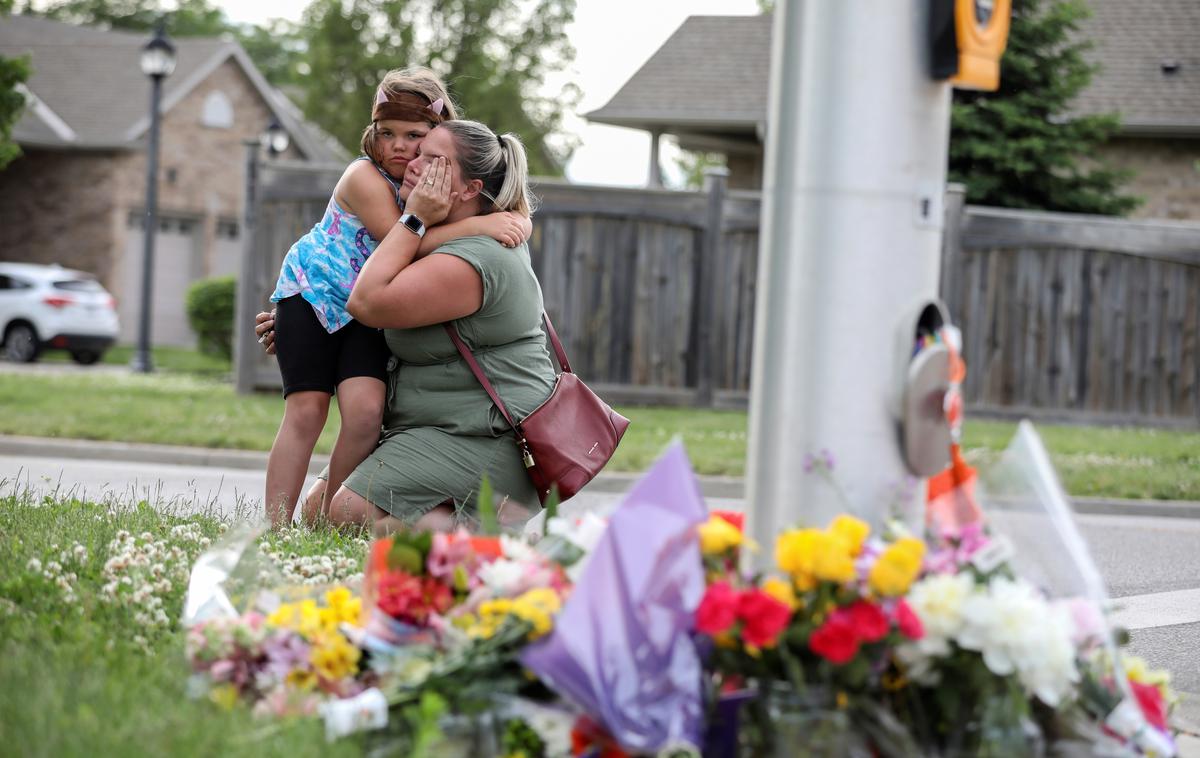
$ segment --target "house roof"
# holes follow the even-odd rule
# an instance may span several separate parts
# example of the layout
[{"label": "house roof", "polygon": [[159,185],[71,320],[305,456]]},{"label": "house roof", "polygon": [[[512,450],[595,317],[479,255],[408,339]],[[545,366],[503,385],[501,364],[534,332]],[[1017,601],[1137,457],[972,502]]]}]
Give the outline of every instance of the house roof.
[{"label": "house roof", "polygon": [[[1087,0],[1094,14],[1083,25],[1082,34],[1096,43],[1088,58],[1101,65],[1089,86],[1076,100],[1076,110],[1081,113],[1121,112],[1123,132],[1134,134],[1181,134],[1200,135],[1200,3],[1195,0]],[[1173,64],[1178,66],[1172,74],[1163,69]]]},{"label": "house roof", "polygon": [[693,16],[688,18],[606,105],[585,115],[590,121],[646,129],[657,127],[700,129],[718,127],[752,131],[766,120],[770,59],[771,17],[767,15],[752,16]]},{"label": "house roof", "polygon": [[[148,38],[143,34],[76,26],[34,16],[4,16],[0,28],[0,54],[9,57],[29,55],[33,72],[24,87],[30,105],[12,130],[14,141],[24,145],[84,149],[137,147],[149,124],[150,83],[139,67],[140,53]],[[298,110],[264,80],[240,45],[233,41],[210,37],[173,39],[177,57],[176,69],[163,83],[162,106],[166,113],[221,65],[232,58],[244,72],[307,160],[322,163],[344,163],[348,156],[330,137],[298,117]]]},{"label": "house roof", "polygon": [[[595,122],[652,130],[691,131],[702,129],[742,132],[766,121],[771,40],[771,15],[750,16],[690,16],[608,103],[585,116]],[[1200,3],[1195,0],[1087,0],[1094,14],[1082,24],[1081,34],[1095,43],[1088,56],[1103,66],[1076,102],[1077,113],[1121,112],[1124,133],[1200,135]],[[1164,73],[1162,64],[1173,61],[1179,65],[1175,73]]]}]

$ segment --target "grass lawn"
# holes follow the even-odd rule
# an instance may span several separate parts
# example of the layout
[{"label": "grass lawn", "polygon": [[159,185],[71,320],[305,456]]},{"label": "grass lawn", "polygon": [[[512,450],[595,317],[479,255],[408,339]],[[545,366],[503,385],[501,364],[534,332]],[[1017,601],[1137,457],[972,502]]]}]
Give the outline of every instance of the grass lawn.
[{"label": "grass lawn", "polygon": [[[276,394],[237,395],[225,380],[229,366],[186,351],[156,351],[155,360],[161,371],[152,376],[80,372],[63,375],[0,374],[0,397],[5,411],[0,415],[0,434],[139,442],[256,450],[269,450],[282,413],[283,400]],[[1081,496],[1200,500],[1200,432],[1131,428],[1105,428],[1045,425],[1038,427],[1069,493]],[[747,438],[745,413],[688,409],[620,407],[633,422],[610,466],[614,471],[643,471],[674,436],[683,438],[698,473],[737,476],[743,473]],[[968,420],[964,440],[969,458],[984,461],[1004,448],[1016,425],[1010,423]],[[329,453],[336,435],[336,408],[316,450]],[[109,355],[116,364],[129,362],[115,350]]]},{"label": "grass lawn", "polygon": [[[242,708],[225,710],[206,700],[191,700],[186,693],[189,673],[179,621],[188,574],[195,558],[223,527],[217,518],[163,515],[144,505],[34,499],[14,490],[11,482],[0,482],[0,684],[0,722],[3,726],[4,754],[24,756],[164,756],[169,755],[326,756],[363,755],[364,744],[355,738],[327,745],[319,720],[295,721],[264,737],[264,723]],[[329,555],[339,567],[327,580],[340,580],[360,571],[366,541],[325,531],[316,534],[298,530],[263,538],[263,544],[280,574],[295,574],[301,556]],[[167,579],[152,588],[147,580],[156,569]],[[146,566],[137,566],[137,554],[150,557]],[[141,588],[149,599],[131,597]]]}]

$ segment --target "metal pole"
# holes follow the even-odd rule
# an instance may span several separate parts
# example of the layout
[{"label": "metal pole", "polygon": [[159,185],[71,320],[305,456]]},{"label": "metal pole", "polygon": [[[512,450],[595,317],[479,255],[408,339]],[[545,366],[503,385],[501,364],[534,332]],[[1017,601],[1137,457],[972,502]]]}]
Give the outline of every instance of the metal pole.
[{"label": "metal pole", "polygon": [[157,228],[157,178],[160,120],[159,105],[163,75],[153,75],[151,79],[151,114],[147,153],[147,180],[140,315],[137,348],[131,364],[132,371],[147,373],[154,371],[150,346],[151,340],[152,293],[154,245]]},{"label": "metal pole", "polygon": [[246,149],[244,213],[242,229],[243,247],[242,258],[237,286],[234,331],[234,349],[236,390],[240,395],[254,392],[256,368],[259,360],[255,350],[262,350],[254,336],[253,325],[259,295],[258,269],[255,258],[255,229],[256,225],[259,141],[246,139],[243,143]]},{"label": "metal pole", "polygon": [[[908,510],[908,518],[921,518],[922,487],[913,486],[903,462],[892,412],[900,387],[895,374],[899,345],[898,318],[921,297],[936,298],[949,125],[949,86],[929,79],[926,60],[927,0],[812,0],[804,2],[781,1],[775,9],[768,139],[758,286],[747,476],[750,532],[761,544],[770,545],[778,528],[801,522],[821,526],[835,513],[848,510],[878,525],[892,506]],[[827,449],[836,461],[833,483],[804,471],[807,456]]]}]

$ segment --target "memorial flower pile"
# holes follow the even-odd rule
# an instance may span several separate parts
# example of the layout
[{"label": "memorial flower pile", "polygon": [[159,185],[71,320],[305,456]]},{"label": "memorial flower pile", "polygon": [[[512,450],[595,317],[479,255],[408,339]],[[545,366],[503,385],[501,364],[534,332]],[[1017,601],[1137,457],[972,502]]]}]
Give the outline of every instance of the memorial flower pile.
[{"label": "memorial flower pile", "polygon": [[[673,448],[608,517],[549,518],[540,534],[504,535],[401,533],[370,543],[360,591],[339,583],[318,596],[278,603],[278,592],[248,593],[249,609],[191,621],[187,649],[197,691],[228,707],[244,702],[262,715],[322,715],[331,738],[370,728],[401,742],[400,753],[433,737],[459,739],[466,752],[512,755],[733,755],[751,754],[918,756],[993,754],[1033,756],[1074,744],[1144,755],[1173,755],[1169,717],[1175,698],[1166,675],[1120,653],[1094,592],[1072,595],[1021,560],[1013,541],[984,521],[959,522],[918,535],[891,521],[879,530],[847,512],[820,526],[785,528],[765,547],[747,538],[741,513],[707,512],[681,448]],[[229,597],[191,599],[188,608],[231,608]],[[226,553],[220,544],[196,568],[210,570]]]}]

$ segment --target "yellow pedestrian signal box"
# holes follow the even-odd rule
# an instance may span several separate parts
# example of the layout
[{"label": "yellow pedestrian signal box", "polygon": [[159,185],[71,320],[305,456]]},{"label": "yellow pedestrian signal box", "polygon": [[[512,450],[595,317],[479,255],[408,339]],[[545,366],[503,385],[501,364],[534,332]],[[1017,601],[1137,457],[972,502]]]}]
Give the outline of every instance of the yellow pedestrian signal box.
[{"label": "yellow pedestrian signal box", "polygon": [[999,71],[1000,59],[1006,47],[1011,15],[1011,0],[930,0],[931,72],[933,78],[941,80],[948,79],[953,86],[963,89],[993,91],[999,88]]}]

